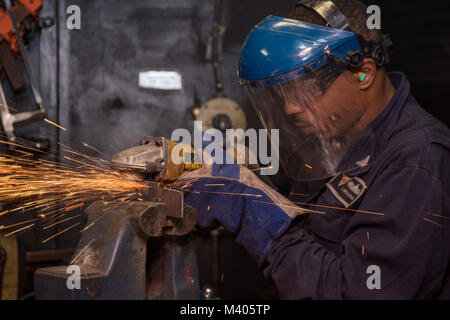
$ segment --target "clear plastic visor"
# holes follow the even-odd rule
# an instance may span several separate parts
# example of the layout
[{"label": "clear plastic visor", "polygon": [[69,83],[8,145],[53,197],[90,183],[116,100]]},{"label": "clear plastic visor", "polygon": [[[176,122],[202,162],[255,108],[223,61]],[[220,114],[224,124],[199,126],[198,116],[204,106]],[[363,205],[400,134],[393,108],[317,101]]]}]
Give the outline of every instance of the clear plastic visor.
[{"label": "clear plastic visor", "polygon": [[255,86],[248,84],[244,86],[260,120],[269,133],[274,129],[279,129],[279,161],[287,175],[294,180],[315,180],[329,177],[358,168],[358,162],[366,158],[372,154],[374,147],[373,135],[369,127],[363,130],[355,131],[355,125],[362,115],[355,109],[356,104],[351,97],[339,95],[340,86],[334,86],[334,82],[346,70],[342,64],[331,63],[318,70],[292,81],[264,88],[263,84]]}]

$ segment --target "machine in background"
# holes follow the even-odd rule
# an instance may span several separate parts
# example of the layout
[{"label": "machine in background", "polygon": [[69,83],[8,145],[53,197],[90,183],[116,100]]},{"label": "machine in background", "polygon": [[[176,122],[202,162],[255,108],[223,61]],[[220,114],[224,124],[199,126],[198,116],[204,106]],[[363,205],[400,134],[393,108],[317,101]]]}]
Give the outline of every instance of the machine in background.
[{"label": "machine in background", "polygon": [[[0,84],[0,114],[2,127],[8,141],[12,143],[18,140],[15,131],[15,127],[32,122],[42,121],[46,114],[41,95],[38,88],[37,83],[32,71],[32,66],[28,57],[26,46],[41,30],[39,14],[42,8],[42,0],[3,0],[0,4]],[[15,102],[15,98],[9,100],[6,93],[9,92],[14,95],[29,89],[31,91],[36,110],[32,111],[20,111],[10,106],[10,101]],[[49,139],[30,138],[25,139],[21,139],[21,143],[38,149],[49,149]],[[52,26],[52,22],[46,18],[44,27]],[[23,62],[23,69],[18,63],[21,59]]]}]

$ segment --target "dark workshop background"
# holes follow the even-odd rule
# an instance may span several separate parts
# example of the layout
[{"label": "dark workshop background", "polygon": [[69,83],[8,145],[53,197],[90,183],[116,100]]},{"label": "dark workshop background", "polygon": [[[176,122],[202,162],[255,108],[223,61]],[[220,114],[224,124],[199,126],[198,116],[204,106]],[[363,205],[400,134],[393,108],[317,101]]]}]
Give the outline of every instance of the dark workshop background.
[{"label": "dark workshop background", "polygon": [[[43,31],[39,39],[31,43],[30,50],[48,113],[48,118],[62,125],[68,131],[62,131],[44,124],[34,130],[41,136],[51,139],[53,152],[58,152],[57,141],[82,150],[81,142],[86,142],[109,155],[136,145],[144,135],[169,137],[175,128],[192,128],[192,109],[200,106],[216,94],[212,65],[204,57],[213,18],[213,0],[70,0],[45,0],[41,17],[54,17],[55,25]],[[450,126],[450,110],[448,101],[450,66],[450,13],[448,1],[429,0],[391,1],[368,0],[366,4],[378,4],[381,9],[383,30],[391,35],[394,44],[390,69],[404,72],[411,83],[413,95],[425,109]],[[236,71],[241,45],[252,26],[269,14],[284,15],[296,4],[297,0],[223,0],[222,24],[226,27],[222,45],[222,60],[225,94],[242,105],[247,114],[249,127],[258,127],[259,123],[243,91],[239,86]],[[224,274],[220,292],[221,298],[230,299],[260,298],[268,296],[267,286],[253,263],[243,249],[233,244],[231,236],[224,233],[221,237],[221,257],[220,274]],[[162,91],[141,89],[138,85],[138,72],[159,69],[179,71],[183,78],[183,89],[179,91]],[[26,233],[19,238],[22,250],[30,251],[48,249],[74,249],[79,237],[79,230],[75,230],[43,245],[40,240],[48,236],[39,231]],[[200,279],[203,283],[212,283],[211,258],[211,242],[207,236],[198,236]],[[67,7],[74,4],[81,8],[81,30],[66,29]],[[33,289],[22,280],[22,295]]]}]

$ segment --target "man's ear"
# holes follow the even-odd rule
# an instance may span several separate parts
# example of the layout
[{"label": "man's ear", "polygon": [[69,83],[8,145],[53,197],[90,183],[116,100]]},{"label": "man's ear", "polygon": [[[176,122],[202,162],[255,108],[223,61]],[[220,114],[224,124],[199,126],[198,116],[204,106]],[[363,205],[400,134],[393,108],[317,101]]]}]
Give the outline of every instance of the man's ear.
[{"label": "man's ear", "polygon": [[362,65],[357,69],[356,75],[360,84],[359,86],[361,90],[366,90],[370,88],[373,84],[375,80],[377,71],[377,67],[375,62],[373,59],[369,58],[365,58]]}]

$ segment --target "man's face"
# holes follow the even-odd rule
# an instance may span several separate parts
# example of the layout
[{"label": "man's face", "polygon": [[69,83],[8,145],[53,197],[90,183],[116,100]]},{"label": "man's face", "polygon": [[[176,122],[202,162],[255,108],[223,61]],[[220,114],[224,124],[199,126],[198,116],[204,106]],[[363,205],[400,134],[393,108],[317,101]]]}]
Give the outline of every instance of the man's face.
[{"label": "man's face", "polygon": [[338,137],[347,134],[355,134],[354,127],[364,113],[364,109],[361,105],[359,95],[360,93],[358,83],[353,80],[350,71],[346,71],[338,77],[325,92],[319,94],[313,90],[311,99],[303,99],[301,89],[294,93],[295,87],[287,88],[291,92],[287,94],[287,98],[284,107],[284,111],[293,121],[296,127],[300,129],[304,134],[311,134],[320,135],[327,139]]}]

